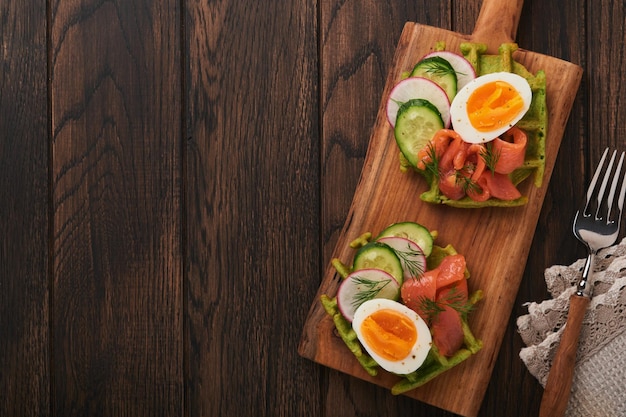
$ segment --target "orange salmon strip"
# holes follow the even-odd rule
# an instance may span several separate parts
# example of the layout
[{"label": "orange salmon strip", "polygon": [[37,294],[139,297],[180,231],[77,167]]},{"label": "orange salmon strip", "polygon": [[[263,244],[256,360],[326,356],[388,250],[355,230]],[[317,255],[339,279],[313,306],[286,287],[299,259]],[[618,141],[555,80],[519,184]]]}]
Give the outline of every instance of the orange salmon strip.
[{"label": "orange salmon strip", "polygon": [[[437,132],[426,147],[419,151],[417,156],[418,168],[423,170],[432,159],[432,151],[439,161],[438,166],[440,174],[439,186],[442,193],[452,199],[460,199],[467,195],[475,201],[485,201],[492,197],[504,200],[513,200],[522,196],[507,175],[524,164],[527,142],[527,134],[517,127],[513,127],[499,138],[494,139],[491,143],[491,152],[498,157],[494,168],[495,172],[488,170],[485,161],[484,156],[487,152],[485,144],[471,144],[464,142],[458,133],[450,129],[442,129]],[[461,182],[457,181],[459,176],[464,176],[473,182],[475,186],[464,189]]]},{"label": "orange salmon strip", "polygon": [[527,144],[527,136],[525,132],[516,127],[513,127],[503,134],[503,139],[497,138],[492,141],[492,152],[499,157],[495,166],[495,172],[503,174],[508,174],[520,167],[524,163]]}]

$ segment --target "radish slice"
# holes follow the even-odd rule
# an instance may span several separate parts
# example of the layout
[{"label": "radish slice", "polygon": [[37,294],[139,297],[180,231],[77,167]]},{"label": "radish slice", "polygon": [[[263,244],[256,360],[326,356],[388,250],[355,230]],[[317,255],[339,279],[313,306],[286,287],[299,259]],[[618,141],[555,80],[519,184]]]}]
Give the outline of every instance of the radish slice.
[{"label": "radish slice", "polygon": [[345,278],[339,287],[337,293],[337,305],[342,315],[351,323],[355,312],[360,305],[368,300],[376,298],[384,298],[394,300],[398,299],[400,291],[400,286],[393,276],[383,270],[375,269],[362,269],[353,272]]},{"label": "radish slice", "polygon": [[399,107],[404,103],[412,99],[423,99],[428,101],[436,107],[440,113],[443,121],[446,128],[450,126],[450,102],[444,90],[432,81],[421,77],[410,77],[401,81],[392,89],[387,102],[386,110],[389,123],[394,127]]},{"label": "radish slice", "polygon": [[426,270],[426,258],[422,249],[414,242],[408,239],[400,237],[385,237],[378,239],[378,242],[384,243],[392,248],[400,260],[403,269],[405,281],[411,278],[419,278]]},{"label": "radish slice", "polygon": [[425,56],[421,59],[425,59],[434,56],[438,56],[448,61],[456,73],[457,79],[457,91],[459,90],[469,82],[476,78],[476,71],[470,62],[461,55],[447,51],[436,51]]}]

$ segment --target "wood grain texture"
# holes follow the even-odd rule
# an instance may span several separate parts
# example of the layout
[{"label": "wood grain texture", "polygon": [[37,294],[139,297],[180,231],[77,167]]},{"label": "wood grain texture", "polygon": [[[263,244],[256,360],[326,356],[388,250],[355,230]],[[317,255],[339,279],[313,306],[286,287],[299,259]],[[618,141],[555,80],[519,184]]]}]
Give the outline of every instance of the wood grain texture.
[{"label": "wood grain texture", "polygon": [[543,394],[539,412],[539,417],[561,417],[565,415],[572,385],[573,377],[575,372],[576,358],[580,333],[584,317],[590,302],[590,298],[573,294],[570,298],[567,319],[564,330],[555,353]]},{"label": "wood grain texture", "polygon": [[168,416],[183,412],[181,200],[181,126],[182,114],[180,30],[181,12],[176,1],[139,1],[117,2],[59,2],[51,5],[51,50],[52,202],[54,229],[52,253],[53,302],[52,311],[54,384],[52,392],[54,414],[68,416],[99,415]]},{"label": "wood grain texture", "polygon": [[44,1],[4,1],[0,7],[0,105],[0,397],[0,416],[48,416],[50,406],[49,327],[48,236],[49,225],[48,208],[48,162],[46,88],[46,18]]},{"label": "wood grain texture", "polygon": [[[321,77],[320,81],[321,113],[321,209],[320,226],[322,250],[322,272],[329,266],[332,253],[343,226],[359,180],[381,97],[401,32],[409,16],[422,22],[431,21],[433,25],[447,27],[451,25],[451,1],[397,1],[381,2],[372,1],[321,1],[320,6]],[[329,371],[323,388],[325,416],[375,415],[389,415],[402,404],[410,410],[418,403],[392,397],[384,390],[373,384],[365,383],[342,373]]]},{"label": "wood grain texture", "polygon": [[[360,178],[379,106],[403,27],[408,21],[471,35],[483,0],[319,0],[315,1],[149,0],[4,0],[0,8],[0,416],[320,416],[454,417],[458,414],[403,396],[393,397],[387,389],[300,357],[297,350],[298,338],[340,235]],[[586,254],[571,234],[571,217],[604,146],[626,148],[621,88],[626,76],[618,69],[626,56],[623,3],[612,0],[525,0],[519,21],[517,40],[522,48],[582,65],[585,71],[545,194],[519,287],[499,348],[492,353],[493,369],[478,416],[537,416],[543,390],[518,357],[522,344],[514,320],[526,312],[524,302],[548,299],[543,274],[546,266],[570,263]]]},{"label": "wood grain texture", "polygon": [[318,210],[319,204],[318,58],[316,42],[317,26],[315,4],[308,2],[285,2],[276,0],[253,5],[249,2],[189,2],[187,25],[189,54],[186,64],[189,87],[188,107],[190,115],[187,138],[187,292],[187,416],[292,416],[321,414],[322,405],[316,387],[321,370],[296,355],[298,336],[305,318],[309,295],[318,284],[319,270]]},{"label": "wood grain texture", "polygon": [[440,2],[416,1],[412,2],[396,1],[382,3],[373,0],[345,2],[321,2],[321,21],[320,26],[321,48],[321,69],[323,76],[320,80],[321,86],[322,133],[321,187],[323,193],[321,218],[322,222],[323,266],[329,265],[331,253],[343,225],[359,179],[368,145],[378,110],[380,100],[398,40],[408,15],[421,15],[439,25],[449,25],[450,5],[447,1]]},{"label": "wood grain texture", "polygon": [[[623,22],[626,17],[626,13],[621,2],[607,1],[603,6],[590,8],[588,17],[589,21],[588,30],[590,39],[602,39],[602,42],[594,42],[589,45],[590,52],[588,60],[588,76],[590,96],[587,108],[589,120],[593,120],[591,134],[594,141],[601,141],[605,146],[618,147],[624,147],[626,132],[626,125],[623,121],[626,116],[621,95],[617,92],[621,83],[621,75],[616,71],[606,72],[603,68],[620,65],[626,61],[626,50],[624,46],[625,32],[610,30],[607,26],[614,25],[618,22]],[[603,149],[597,146],[593,149],[589,146],[587,166],[592,167],[594,162],[599,160]]]}]

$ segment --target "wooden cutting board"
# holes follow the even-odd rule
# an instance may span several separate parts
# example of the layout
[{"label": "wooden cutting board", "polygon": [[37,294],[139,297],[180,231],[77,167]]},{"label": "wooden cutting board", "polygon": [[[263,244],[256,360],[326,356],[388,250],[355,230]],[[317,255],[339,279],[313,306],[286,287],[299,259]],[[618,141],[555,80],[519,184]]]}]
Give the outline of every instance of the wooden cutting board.
[{"label": "wooden cutting board", "polygon": [[[514,53],[514,58],[534,74],[539,70],[545,70],[547,82],[547,103],[549,118],[546,145],[546,167],[543,185],[537,189],[529,178],[520,187],[520,191],[529,197],[528,205],[516,208],[461,209],[423,203],[418,196],[428,188],[422,177],[415,173],[402,174],[399,169],[398,148],[385,115],[386,100],[391,89],[401,78],[402,72],[410,70],[421,57],[432,51],[438,41],[444,41],[447,50],[458,52],[460,43],[469,41],[486,43],[490,54],[496,54],[500,43],[514,41],[523,0],[484,0],[474,31],[470,36],[409,22],[404,27],[382,97],[359,182],[345,223],[332,256],[350,264],[355,251],[349,248],[349,242],[367,230],[376,234],[389,224],[400,221],[416,221],[439,233],[436,243],[444,246],[449,243],[465,256],[471,273],[470,290],[483,289],[484,298],[470,317],[470,325],[475,335],[484,342],[483,349],[468,360],[425,385],[405,395],[446,410],[469,417],[477,416],[493,369],[523,274],[531,243],[567,120],[581,80],[582,68],[559,59],[521,49]],[[313,301],[304,327],[299,349],[300,355],[321,364],[385,387],[391,387],[398,379],[382,370],[377,377],[369,377],[334,331],[333,323],[320,304],[319,295],[334,296],[341,279],[330,265],[325,272],[317,295]]]}]

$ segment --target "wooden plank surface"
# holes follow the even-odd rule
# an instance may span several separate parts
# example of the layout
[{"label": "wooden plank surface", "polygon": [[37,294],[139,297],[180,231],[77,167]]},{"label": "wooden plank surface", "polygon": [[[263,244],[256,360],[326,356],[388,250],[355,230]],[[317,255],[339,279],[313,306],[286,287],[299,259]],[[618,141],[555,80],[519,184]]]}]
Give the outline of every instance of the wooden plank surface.
[{"label": "wooden plank surface", "polygon": [[0,396],[0,416],[48,416],[50,400],[49,395],[51,373],[49,366],[50,320],[48,299],[49,293],[47,244],[49,227],[47,204],[48,192],[48,161],[46,89],[46,26],[45,1],[5,1],[0,7],[0,133]]},{"label": "wooden plank surface", "polygon": [[51,171],[53,230],[51,253],[53,291],[51,316],[53,337],[52,349],[53,383],[51,392],[54,415],[73,416],[99,415],[170,416],[183,412],[182,232],[181,215],[182,175],[181,134],[182,104],[180,10],[177,1],[140,1],[104,2],[87,6],[71,2],[60,2],[52,8],[50,35],[51,64],[50,73]]},{"label": "wooden plank surface", "polygon": [[[0,414],[13,416],[124,415],[218,416],[418,416],[451,417],[455,414],[404,396],[392,397],[387,389],[317,364],[298,355],[297,340],[352,201],[396,45],[407,21],[470,34],[482,0],[298,1],[249,2],[184,0],[40,1],[7,0],[0,7]],[[547,190],[517,296],[478,416],[536,416],[543,390],[517,356],[522,345],[513,320],[526,311],[522,303],[546,298],[543,269],[556,263],[569,264],[585,252],[570,234],[570,216],[587,183],[590,165],[606,145],[624,145],[625,116],[618,91],[626,76],[619,68],[625,53],[622,3],[611,0],[525,0],[518,30],[518,41],[524,48],[583,65],[585,73]]]},{"label": "wooden plank surface", "polygon": [[252,5],[248,2],[197,2],[190,4],[187,22],[189,53],[186,63],[189,86],[188,108],[190,113],[187,137],[187,255],[186,266],[188,385],[188,416],[237,416],[241,415],[290,416],[320,415],[322,404],[311,376],[322,373],[313,364],[295,356],[301,325],[306,314],[302,301],[316,288],[319,271],[319,181],[318,110],[317,105],[318,59],[316,45],[317,22],[315,6],[312,2],[274,0]]}]

